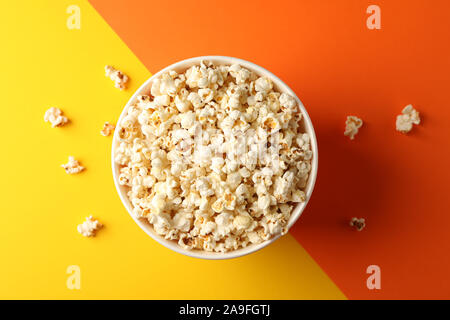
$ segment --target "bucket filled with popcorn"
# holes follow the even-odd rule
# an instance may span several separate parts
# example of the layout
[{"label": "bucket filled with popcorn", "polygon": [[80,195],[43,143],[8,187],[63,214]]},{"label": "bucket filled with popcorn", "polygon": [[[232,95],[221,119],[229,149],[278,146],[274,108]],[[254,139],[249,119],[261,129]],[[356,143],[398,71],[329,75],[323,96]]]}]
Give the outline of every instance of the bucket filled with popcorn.
[{"label": "bucket filled with popcorn", "polygon": [[128,212],[140,227],[155,240],[174,251],[194,257],[209,259],[233,258],[254,252],[266,246],[285,234],[301,215],[312,193],[317,173],[318,160],[317,143],[312,123],[301,101],[285,83],[268,71],[252,63],[236,58],[217,56],[206,56],[184,60],[165,68],[148,79],[133,96],[125,107],[119,119],[113,140],[112,157],[113,177],[120,197]]}]

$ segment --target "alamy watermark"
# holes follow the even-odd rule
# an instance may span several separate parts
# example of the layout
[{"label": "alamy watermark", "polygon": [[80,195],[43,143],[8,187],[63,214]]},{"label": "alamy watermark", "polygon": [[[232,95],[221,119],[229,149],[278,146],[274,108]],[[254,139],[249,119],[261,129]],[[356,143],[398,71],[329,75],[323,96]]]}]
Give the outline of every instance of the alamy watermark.
[{"label": "alamy watermark", "polygon": [[81,10],[79,6],[77,5],[69,5],[66,10],[66,13],[70,15],[68,16],[66,24],[68,29],[71,30],[81,29]]},{"label": "alamy watermark", "polygon": [[381,10],[379,6],[377,5],[371,5],[367,8],[366,13],[371,15],[367,18],[366,24],[368,29],[372,30],[376,29],[377,30],[381,29]]},{"label": "alamy watermark", "polygon": [[377,290],[381,289],[381,270],[379,266],[377,265],[371,265],[367,267],[366,272],[366,273],[371,275],[367,278],[366,284],[368,289],[371,290],[377,289]]},{"label": "alamy watermark", "polygon": [[66,273],[69,274],[66,283],[67,288],[71,290],[75,290],[73,289],[80,290],[81,288],[81,271],[79,266],[77,265],[69,265],[66,270]]}]

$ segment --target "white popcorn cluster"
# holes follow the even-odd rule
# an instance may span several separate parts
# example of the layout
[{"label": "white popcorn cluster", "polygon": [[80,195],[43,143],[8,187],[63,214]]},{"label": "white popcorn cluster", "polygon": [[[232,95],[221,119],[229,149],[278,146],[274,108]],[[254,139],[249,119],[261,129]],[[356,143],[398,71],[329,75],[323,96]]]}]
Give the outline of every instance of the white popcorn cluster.
[{"label": "white popcorn cluster", "polygon": [[68,117],[63,116],[63,112],[59,108],[51,107],[45,112],[44,119],[45,122],[50,122],[52,126],[52,127],[56,127],[65,125],[68,121]]},{"label": "white popcorn cluster", "polygon": [[396,123],[396,127],[397,131],[399,131],[403,133],[407,133],[412,130],[413,124],[417,124],[416,125],[420,124],[420,119],[419,112],[414,109],[412,105],[408,105],[402,110],[402,114],[397,116]]},{"label": "white popcorn cluster", "polygon": [[128,196],[133,206],[133,212],[137,217],[148,220],[158,234],[168,239],[176,241],[184,248],[220,252],[225,252],[265,241],[276,235],[287,233],[286,226],[295,205],[306,200],[305,189],[311,168],[312,154],[309,135],[303,130],[302,116],[296,101],[292,96],[275,90],[271,81],[237,65],[217,65],[204,61],[199,65],[193,66],[183,73],[169,71],[153,81],[150,92],[146,95],[139,96],[136,102],[129,108],[117,128],[119,140],[115,150],[115,160],[120,168],[119,183],[128,188]]},{"label": "white popcorn cluster", "polygon": [[124,90],[128,81],[128,76],[111,66],[106,65],[108,66],[105,66],[105,75],[115,82],[115,87],[121,90]]},{"label": "white popcorn cluster", "polygon": [[90,237],[95,236],[96,232],[102,227],[102,224],[97,220],[93,219],[93,217],[89,215],[83,223],[77,226],[77,229],[79,233],[86,237]]},{"label": "white popcorn cluster", "polygon": [[102,130],[100,131],[101,135],[106,136],[104,137],[111,135],[112,131],[113,133],[115,129],[115,125],[108,122],[105,122]]},{"label": "white popcorn cluster", "polygon": [[363,121],[359,118],[355,116],[347,116],[346,123],[345,132],[344,130],[344,135],[349,137],[352,141],[358,132],[360,127],[363,125]]},{"label": "white popcorn cluster", "polygon": [[84,167],[80,165],[79,161],[76,160],[73,156],[69,156],[68,161],[68,163],[66,164],[61,165],[65,170],[67,174],[76,174],[84,170],[85,169]]}]

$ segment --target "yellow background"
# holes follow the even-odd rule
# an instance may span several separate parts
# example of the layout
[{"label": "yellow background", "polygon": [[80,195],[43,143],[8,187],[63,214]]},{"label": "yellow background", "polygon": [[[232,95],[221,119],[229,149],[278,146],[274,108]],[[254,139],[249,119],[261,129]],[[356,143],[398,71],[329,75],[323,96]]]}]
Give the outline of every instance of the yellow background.
[{"label": "yellow background", "polygon": [[[139,229],[122,206],[113,184],[110,163],[111,137],[103,137],[99,133],[105,121],[115,122],[128,99],[150,73],[88,3],[83,1],[30,1],[4,1],[0,10],[0,30],[3,44],[0,53],[0,86],[2,94],[2,112],[0,129],[3,149],[0,159],[1,176],[0,287],[0,299],[83,299],[106,298],[145,299],[253,299],[281,299],[320,298],[343,299],[343,295],[291,235],[287,235],[272,245],[252,255],[228,261],[205,261],[183,256],[161,246]],[[122,70],[131,77],[129,89],[123,92],[115,88],[112,81],[105,77],[103,67],[109,63]],[[95,238],[83,238],[75,229],[91,213],[105,225]],[[60,107],[72,122],[61,128],[53,128],[43,120],[44,113],[51,106]],[[71,3],[81,7],[81,30],[69,30],[66,25],[67,17],[66,9]],[[78,175],[67,175],[59,165],[67,162],[68,155],[76,156],[88,170]],[[81,269],[81,290],[69,290],[66,285],[68,275],[65,271],[69,265],[78,265]]]}]

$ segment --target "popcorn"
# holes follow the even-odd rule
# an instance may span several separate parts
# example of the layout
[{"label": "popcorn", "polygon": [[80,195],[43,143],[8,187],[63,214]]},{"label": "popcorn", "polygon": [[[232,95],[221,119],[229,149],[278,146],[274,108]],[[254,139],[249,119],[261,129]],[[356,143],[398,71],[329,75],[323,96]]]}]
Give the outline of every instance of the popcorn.
[{"label": "popcorn", "polygon": [[194,112],[190,111],[180,115],[180,121],[181,127],[185,129],[189,129],[194,125],[196,117]]},{"label": "popcorn", "polygon": [[115,149],[114,160],[120,165],[119,184],[125,187],[136,217],[147,220],[158,234],[167,239],[175,241],[184,249],[226,252],[265,241],[277,235],[287,233],[286,226],[295,205],[306,201],[305,189],[311,169],[312,152],[310,138],[299,123],[302,119],[296,99],[288,94],[276,92],[270,79],[259,76],[237,64],[231,66],[221,65],[217,66],[205,61],[181,73],[169,71],[154,80],[148,93],[137,98],[136,102],[126,111],[126,115],[118,126],[119,141]]},{"label": "popcorn", "polygon": [[109,122],[105,122],[103,128],[100,133],[102,134],[100,135],[106,136],[104,137],[111,135],[112,132],[114,132],[115,126],[114,124],[110,124]]},{"label": "popcorn", "polygon": [[105,75],[115,82],[115,87],[121,90],[124,90],[128,81],[128,76],[111,66],[107,65],[106,67],[105,65]]},{"label": "popcorn", "polygon": [[165,195],[160,193],[160,194],[155,195],[152,199],[151,203],[151,207],[153,212],[158,215],[158,214],[162,213],[166,205],[165,200],[166,196]]},{"label": "popcorn", "polygon": [[216,228],[216,223],[211,221],[210,221],[201,225],[200,235],[206,235],[212,233]]},{"label": "popcorn", "polygon": [[68,159],[68,163],[66,164],[61,165],[65,170],[67,174],[76,174],[84,170],[85,168],[82,166],[80,164],[73,156],[69,156]]},{"label": "popcorn", "polygon": [[247,216],[239,215],[235,217],[233,221],[233,225],[238,229],[246,229],[250,227],[252,221],[251,217]]},{"label": "popcorn", "polygon": [[306,200],[306,196],[304,192],[300,190],[294,190],[292,193],[291,200],[292,202],[296,202],[296,203],[300,202],[304,202]]},{"label": "popcorn", "polygon": [[192,215],[181,212],[176,214],[175,215],[173,219],[174,224],[174,228],[183,232],[188,232],[190,229],[192,225]]},{"label": "popcorn", "polygon": [[353,227],[357,229],[357,231],[360,231],[365,228],[365,219],[363,218],[359,218],[353,217],[350,221],[350,226]]},{"label": "popcorn", "polygon": [[63,112],[58,108],[52,107],[46,111],[44,117],[44,121],[46,122],[50,122],[52,126],[52,127],[56,127],[65,125],[68,121],[68,117],[63,116]]},{"label": "popcorn", "polygon": [[77,229],[79,233],[86,237],[91,237],[95,236],[97,231],[102,227],[102,224],[97,220],[93,219],[93,217],[89,215],[83,223],[77,226]]},{"label": "popcorn", "polygon": [[202,103],[206,103],[211,102],[214,96],[214,91],[208,88],[203,88],[205,89],[200,89],[198,90],[198,94],[200,97],[202,101]]},{"label": "popcorn", "polygon": [[225,200],[223,198],[219,198],[212,204],[211,208],[217,213],[221,213],[224,209],[225,204]]},{"label": "popcorn", "polygon": [[255,82],[255,89],[257,92],[266,93],[272,89],[273,87],[272,83],[268,78],[260,77]]},{"label": "popcorn", "polygon": [[279,98],[279,102],[280,104],[283,108],[291,110],[295,110],[295,109],[297,105],[295,99],[291,96],[285,93],[282,93]]},{"label": "popcorn", "polygon": [[190,101],[186,99],[182,98],[181,98],[178,96],[176,96],[175,99],[175,105],[179,112],[184,112],[188,111],[191,105]]},{"label": "popcorn", "polygon": [[236,196],[229,192],[226,192],[224,195],[223,200],[224,198],[224,208],[228,210],[234,210],[236,205]]},{"label": "popcorn", "polygon": [[263,121],[263,128],[266,129],[267,132],[272,133],[279,131],[281,127],[279,122],[275,115],[271,114],[270,113]]},{"label": "popcorn", "polygon": [[420,118],[419,113],[418,111],[414,109],[412,105],[408,105],[402,110],[402,114],[397,116],[396,123],[396,130],[402,132],[402,133],[406,133],[410,132],[413,126],[413,124],[418,125],[420,124]]},{"label": "popcorn", "polygon": [[270,204],[270,197],[265,195],[263,196],[258,197],[258,208],[262,210],[267,210]]},{"label": "popcorn", "polygon": [[359,118],[355,116],[347,116],[346,125],[344,135],[349,136],[350,139],[353,140],[355,135],[358,133],[359,129],[363,124],[363,121]]}]

